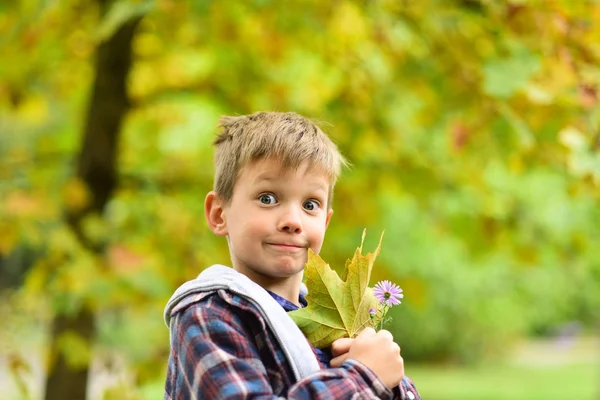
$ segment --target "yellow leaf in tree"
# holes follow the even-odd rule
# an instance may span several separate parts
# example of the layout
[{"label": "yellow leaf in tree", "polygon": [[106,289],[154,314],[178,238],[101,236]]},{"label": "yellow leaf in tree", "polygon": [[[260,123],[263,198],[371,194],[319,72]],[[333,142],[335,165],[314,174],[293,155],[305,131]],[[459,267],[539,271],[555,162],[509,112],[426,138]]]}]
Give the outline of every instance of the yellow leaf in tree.
[{"label": "yellow leaf in tree", "polygon": [[319,256],[309,250],[305,273],[306,284],[308,289],[307,299],[308,307],[288,313],[313,345],[318,348],[328,347],[335,340],[342,337],[354,337],[362,330],[367,327],[374,327],[378,320],[372,320],[369,310],[377,307],[378,301],[373,294],[372,289],[368,287],[373,264],[380,250],[382,235],[378,246],[374,252],[362,256],[362,246],[364,242],[365,232],[363,232],[361,246],[357,248],[352,259],[347,261],[344,272],[340,276]]}]

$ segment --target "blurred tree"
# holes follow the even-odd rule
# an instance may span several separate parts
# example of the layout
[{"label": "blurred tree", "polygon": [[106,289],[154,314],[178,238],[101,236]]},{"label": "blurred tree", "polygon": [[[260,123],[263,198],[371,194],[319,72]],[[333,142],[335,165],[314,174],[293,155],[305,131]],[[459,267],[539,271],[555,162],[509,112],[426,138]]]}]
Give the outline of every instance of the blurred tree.
[{"label": "blurred tree", "polygon": [[[131,42],[141,17],[127,15],[114,26],[101,38],[96,50],[94,70],[94,80],[84,127],[82,144],[77,159],[76,179],[70,182],[81,194],[80,202],[67,202],[65,209],[65,217],[68,224],[83,247],[100,259],[106,251],[106,243],[87,234],[84,225],[84,220],[92,214],[102,215],[117,183],[117,146],[123,119],[130,106],[126,83],[132,60]],[[95,313],[92,305],[83,302],[77,309],[68,311],[59,309],[53,321],[51,344],[52,354],[46,383],[45,398],[49,400],[66,399],[84,399],[86,395],[91,349],[95,330]],[[83,346],[75,350],[83,353],[81,363],[70,362],[65,349],[61,344],[66,335],[74,335]],[[112,2],[99,0],[101,17],[107,15]]]}]

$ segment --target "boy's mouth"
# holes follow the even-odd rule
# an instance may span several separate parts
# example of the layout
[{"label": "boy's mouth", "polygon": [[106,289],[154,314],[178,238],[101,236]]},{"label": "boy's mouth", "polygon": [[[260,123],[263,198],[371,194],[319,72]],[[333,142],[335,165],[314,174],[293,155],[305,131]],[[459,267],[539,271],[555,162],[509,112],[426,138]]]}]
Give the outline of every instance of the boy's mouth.
[{"label": "boy's mouth", "polygon": [[274,247],[282,250],[293,251],[301,250],[305,248],[305,246],[296,244],[288,243],[267,243],[270,245]]}]

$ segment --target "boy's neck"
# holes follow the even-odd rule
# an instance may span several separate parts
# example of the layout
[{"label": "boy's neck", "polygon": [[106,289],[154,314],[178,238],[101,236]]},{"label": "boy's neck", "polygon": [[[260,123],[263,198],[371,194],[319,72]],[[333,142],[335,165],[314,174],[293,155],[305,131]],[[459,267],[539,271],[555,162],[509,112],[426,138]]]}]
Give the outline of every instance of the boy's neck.
[{"label": "boy's neck", "polygon": [[234,267],[239,272],[245,275],[253,281],[265,289],[270,291],[286,299],[299,307],[301,306],[299,302],[300,286],[303,274],[302,272],[293,276],[285,278],[279,278],[266,276],[253,271],[245,270],[241,271]]}]

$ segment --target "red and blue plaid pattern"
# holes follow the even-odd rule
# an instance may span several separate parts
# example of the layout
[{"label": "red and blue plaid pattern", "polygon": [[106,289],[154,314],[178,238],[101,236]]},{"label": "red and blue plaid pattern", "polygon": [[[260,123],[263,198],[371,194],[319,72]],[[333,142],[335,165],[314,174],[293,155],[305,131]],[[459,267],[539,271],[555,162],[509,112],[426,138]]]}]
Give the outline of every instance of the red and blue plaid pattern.
[{"label": "red and blue plaid pattern", "polygon": [[[394,391],[390,390],[375,376],[371,370],[358,361],[348,360],[339,368],[329,368],[330,357],[325,351],[313,350],[323,369],[297,382],[281,348],[256,307],[247,300],[226,290],[190,295],[172,310],[171,328],[171,348],[165,390],[165,400],[210,399],[299,399],[420,399],[414,384],[406,377]],[[286,311],[297,308],[294,304],[272,293],[271,294]]]}]

